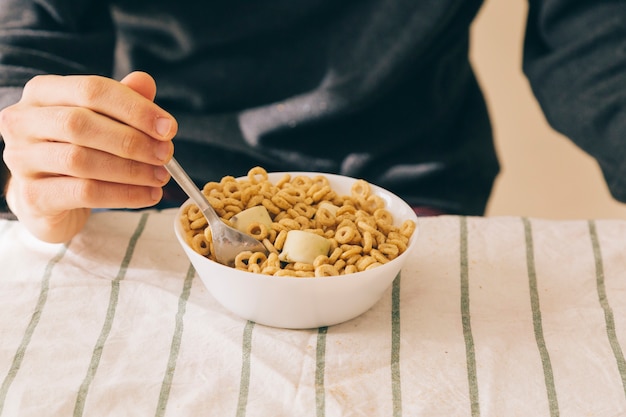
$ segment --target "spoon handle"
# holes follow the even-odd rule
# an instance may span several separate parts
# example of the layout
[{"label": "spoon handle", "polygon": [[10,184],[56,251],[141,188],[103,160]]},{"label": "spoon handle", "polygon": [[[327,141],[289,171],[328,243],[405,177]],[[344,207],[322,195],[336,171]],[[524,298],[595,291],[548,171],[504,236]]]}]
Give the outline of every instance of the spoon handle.
[{"label": "spoon handle", "polygon": [[171,158],[169,162],[165,164],[165,168],[188,196],[197,204],[201,211],[210,216],[209,219],[211,224],[218,219],[217,215],[212,208],[205,197],[188,175],[175,159]]}]

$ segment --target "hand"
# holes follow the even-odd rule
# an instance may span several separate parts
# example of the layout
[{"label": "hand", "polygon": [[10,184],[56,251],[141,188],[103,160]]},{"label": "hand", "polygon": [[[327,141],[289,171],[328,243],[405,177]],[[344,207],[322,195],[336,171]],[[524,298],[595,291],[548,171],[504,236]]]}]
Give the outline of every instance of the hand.
[{"label": "hand", "polygon": [[5,142],[4,161],[12,173],[7,188],[7,201],[11,209],[25,226],[39,239],[49,242],[65,242],[81,230],[89,216],[91,208],[141,208],[156,204],[162,197],[162,187],[170,178],[163,165],[173,154],[172,140],[177,130],[177,123],[172,116],[153,103],[156,87],[154,80],[146,73],[134,72],[120,82],[97,76],[37,76],[27,83],[20,101],[0,112],[0,130]]}]

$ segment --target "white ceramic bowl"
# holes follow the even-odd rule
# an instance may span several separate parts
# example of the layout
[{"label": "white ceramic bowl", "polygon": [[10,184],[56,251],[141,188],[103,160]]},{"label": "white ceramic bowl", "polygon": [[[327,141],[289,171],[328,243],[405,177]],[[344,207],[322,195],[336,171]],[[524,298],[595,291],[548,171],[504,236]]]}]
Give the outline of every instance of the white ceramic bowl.
[{"label": "white ceramic bowl", "polygon": [[[414,248],[418,233],[417,228],[410,240],[407,250],[390,262],[370,270],[342,276],[311,278],[281,277],[270,276],[241,271],[210,260],[197,253],[185,242],[179,220],[180,214],[187,201],[179,210],[175,219],[175,234],[203,283],[216,300],[231,312],[245,319],[264,325],[282,328],[303,329],[334,325],[355,318],[368,310],[377,303],[398,274]],[[392,193],[382,188],[371,185],[372,192],[383,198],[397,225],[409,218],[417,222],[417,216],[408,204]],[[328,178],[332,189],[341,195],[349,195],[351,187],[356,179],[332,174],[323,174]],[[275,184],[285,173],[269,173],[269,180]],[[298,175],[315,176],[319,173],[291,172],[292,178]]]}]

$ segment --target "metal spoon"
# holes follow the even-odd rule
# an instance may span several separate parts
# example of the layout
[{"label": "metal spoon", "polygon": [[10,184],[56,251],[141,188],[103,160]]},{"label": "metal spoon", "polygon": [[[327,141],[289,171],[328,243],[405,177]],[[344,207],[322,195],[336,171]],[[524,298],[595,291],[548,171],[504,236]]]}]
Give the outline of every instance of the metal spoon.
[{"label": "metal spoon", "polygon": [[216,260],[220,263],[230,266],[234,265],[235,257],[240,253],[244,251],[261,252],[267,254],[268,252],[265,246],[253,237],[225,224],[216,213],[205,197],[183,169],[173,157],[165,166],[166,169],[178,184],[200,209],[206,218],[211,229],[215,255]]}]

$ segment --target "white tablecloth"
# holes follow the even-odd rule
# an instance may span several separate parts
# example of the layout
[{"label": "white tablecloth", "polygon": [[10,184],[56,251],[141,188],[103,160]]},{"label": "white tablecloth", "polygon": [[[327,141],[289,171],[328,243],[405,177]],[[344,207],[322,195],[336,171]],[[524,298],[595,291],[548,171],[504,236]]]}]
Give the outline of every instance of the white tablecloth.
[{"label": "white tablecloth", "polygon": [[246,322],[223,309],[205,289],[173,236],[173,210],[95,213],[84,231],[66,245],[45,244],[32,238],[18,222],[0,220],[0,416],[292,416],[412,416],[626,416],[626,221],[553,221],[510,217],[488,218],[447,216],[420,220],[419,242],[407,266],[377,305],[359,318],[333,327],[309,330],[283,330]]}]

